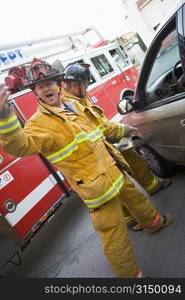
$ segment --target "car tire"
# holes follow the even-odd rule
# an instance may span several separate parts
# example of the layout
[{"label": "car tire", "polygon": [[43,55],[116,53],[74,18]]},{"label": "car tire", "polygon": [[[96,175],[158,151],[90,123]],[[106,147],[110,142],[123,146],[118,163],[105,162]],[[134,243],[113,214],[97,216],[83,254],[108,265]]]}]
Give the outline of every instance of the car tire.
[{"label": "car tire", "polygon": [[149,146],[147,145],[143,145],[141,146],[140,146],[135,149],[138,154],[142,156],[147,163],[150,169],[156,176],[161,177],[167,177],[171,175],[174,172],[175,166],[174,166],[169,163],[163,158],[154,150]]}]

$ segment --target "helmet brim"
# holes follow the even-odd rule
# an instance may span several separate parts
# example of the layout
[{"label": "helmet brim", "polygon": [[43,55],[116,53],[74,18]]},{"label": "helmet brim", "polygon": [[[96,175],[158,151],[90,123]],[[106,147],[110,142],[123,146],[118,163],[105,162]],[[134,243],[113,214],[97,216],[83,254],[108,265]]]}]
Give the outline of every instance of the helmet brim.
[{"label": "helmet brim", "polygon": [[34,81],[36,82],[29,83],[24,85],[25,88],[30,88],[32,86],[37,85],[35,84],[40,83],[45,81],[49,81],[53,79],[61,79],[62,81],[63,74],[61,73],[57,73],[59,74],[55,74],[46,78],[41,79]]},{"label": "helmet brim", "polygon": [[86,68],[86,69],[90,68],[91,65],[86,63],[79,63],[79,65],[80,65]]}]

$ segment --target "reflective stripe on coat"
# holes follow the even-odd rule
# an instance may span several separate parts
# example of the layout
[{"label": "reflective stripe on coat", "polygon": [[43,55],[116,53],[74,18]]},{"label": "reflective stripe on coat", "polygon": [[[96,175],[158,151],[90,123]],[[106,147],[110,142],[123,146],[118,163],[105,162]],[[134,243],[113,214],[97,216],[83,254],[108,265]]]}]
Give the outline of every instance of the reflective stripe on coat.
[{"label": "reflective stripe on coat", "polygon": [[[5,120],[1,120],[1,125],[6,126],[10,124],[11,131],[7,132],[1,132],[0,141],[3,145],[5,151],[14,156],[20,157],[30,155],[37,153],[41,153],[49,159],[62,173],[66,178],[71,186],[80,196],[88,207],[97,207],[110,200],[118,194],[120,189],[124,183],[124,176],[116,166],[114,161],[104,146],[101,128],[94,124],[90,124],[83,116],[57,107],[53,107],[43,104],[27,123],[24,129],[18,127],[19,123],[15,114],[13,114]],[[63,118],[63,121],[51,113],[52,112]],[[51,112],[46,111],[48,106]],[[7,127],[2,129],[6,131]],[[13,130],[14,125],[17,127]],[[11,123],[15,121],[15,124]]]}]

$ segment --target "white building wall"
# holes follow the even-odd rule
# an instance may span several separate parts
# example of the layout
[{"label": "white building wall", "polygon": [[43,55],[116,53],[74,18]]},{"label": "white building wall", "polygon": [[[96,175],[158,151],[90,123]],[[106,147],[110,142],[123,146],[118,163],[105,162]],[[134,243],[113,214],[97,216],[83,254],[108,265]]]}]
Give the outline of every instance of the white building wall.
[{"label": "white building wall", "polygon": [[125,0],[123,0],[122,4],[123,6],[124,11],[126,12],[129,18],[131,24],[135,30],[140,36],[146,45],[147,46],[149,46],[150,43],[154,33],[153,29],[152,31],[144,19],[137,7],[135,1]]},{"label": "white building wall", "polygon": [[175,0],[162,0],[164,1],[158,0],[152,0],[147,2],[146,3],[146,4],[141,7],[140,8],[139,10],[141,15],[152,32],[154,28],[154,27],[158,25],[166,15],[169,10],[173,5],[175,2]]},{"label": "white building wall", "polygon": [[130,21],[131,25],[134,29],[140,36],[144,42],[147,47],[148,47],[155,33],[154,27],[160,23],[172,7],[178,0],[149,0],[144,3],[138,10],[138,8],[135,1],[133,0],[123,0],[122,5],[125,13],[127,14]]}]

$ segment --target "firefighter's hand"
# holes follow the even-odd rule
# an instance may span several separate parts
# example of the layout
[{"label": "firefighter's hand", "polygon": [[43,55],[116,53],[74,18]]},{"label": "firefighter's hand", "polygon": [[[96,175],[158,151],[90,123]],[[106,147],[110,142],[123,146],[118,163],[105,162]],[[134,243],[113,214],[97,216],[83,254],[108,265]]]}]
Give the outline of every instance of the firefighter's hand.
[{"label": "firefighter's hand", "polygon": [[8,91],[8,89],[6,85],[4,84],[0,84],[0,111],[5,111],[8,107],[8,101],[7,101],[10,94]]},{"label": "firefighter's hand", "polygon": [[138,135],[138,129],[129,125],[124,125],[126,126],[125,131],[125,137],[134,137]]}]

